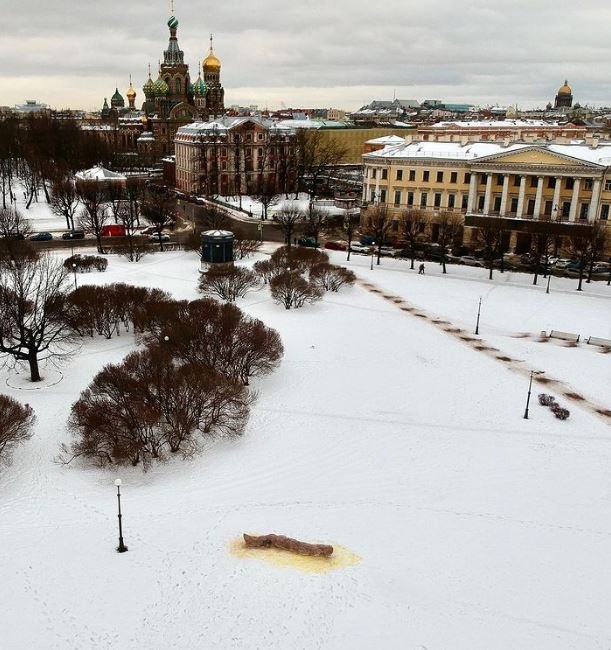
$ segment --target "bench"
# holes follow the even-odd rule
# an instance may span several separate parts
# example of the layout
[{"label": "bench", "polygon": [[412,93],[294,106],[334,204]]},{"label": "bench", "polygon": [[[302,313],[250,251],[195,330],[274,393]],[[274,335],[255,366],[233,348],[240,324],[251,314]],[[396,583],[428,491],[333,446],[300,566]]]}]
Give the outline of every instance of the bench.
[{"label": "bench", "polygon": [[590,336],[585,343],[592,345],[604,347],[611,347],[611,339],[607,339],[603,338]]},{"label": "bench", "polygon": [[555,330],[550,330],[549,338],[559,339],[576,343],[580,341],[580,335],[572,333]]}]

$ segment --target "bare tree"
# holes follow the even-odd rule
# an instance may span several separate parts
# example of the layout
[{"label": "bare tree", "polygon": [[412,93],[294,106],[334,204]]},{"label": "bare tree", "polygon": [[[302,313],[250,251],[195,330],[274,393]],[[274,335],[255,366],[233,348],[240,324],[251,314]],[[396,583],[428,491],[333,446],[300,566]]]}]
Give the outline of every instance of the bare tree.
[{"label": "bare tree", "polygon": [[23,258],[32,258],[36,256],[36,252],[26,238],[31,231],[30,224],[17,209],[11,208],[0,208],[0,264],[8,263],[12,264]]},{"label": "bare tree", "polygon": [[453,245],[462,239],[463,227],[463,223],[461,215],[453,212],[442,211],[437,219],[438,231],[438,238],[437,243],[440,245],[442,270],[444,274],[447,272],[446,267],[447,248]]},{"label": "bare tree", "polygon": [[129,203],[121,202],[115,215],[116,220],[123,225],[125,229],[126,246],[120,250],[128,260],[137,262],[149,252],[151,251],[151,246],[149,241],[143,240],[143,238],[137,236],[137,230],[139,221],[138,212],[130,207]]},{"label": "bare tree", "polygon": [[66,219],[67,230],[74,230],[74,219],[79,203],[79,199],[74,181],[71,177],[65,176],[55,179],[51,187],[50,206],[53,213]]},{"label": "bare tree", "polygon": [[313,303],[321,299],[324,292],[319,287],[303,278],[297,271],[285,271],[271,278],[270,283],[271,294],[274,301],[285,306],[287,310],[294,308],[300,308],[307,302]]},{"label": "bare tree", "polygon": [[256,200],[262,205],[262,219],[267,221],[269,209],[278,203],[281,197],[277,192],[278,191],[276,175],[262,171],[257,175],[255,190],[252,196]]},{"label": "bare tree", "polygon": [[409,244],[411,264],[410,269],[414,270],[415,259],[417,252],[416,246],[422,235],[428,221],[427,212],[416,208],[408,208],[402,212],[399,221],[399,225],[401,237],[405,239]]},{"label": "bare tree", "polygon": [[589,261],[591,253],[591,240],[589,234],[584,232],[580,226],[580,231],[570,236],[569,239],[571,252],[578,262],[578,271],[579,271],[577,291],[583,291],[582,286],[584,275],[584,273]]},{"label": "bare tree", "polygon": [[214,264],[201,276],[199,284],[199,290],[203,295],[216,296],[225,301],[234,303],[237,298],[243,297],[251,290],[257,287],[260,281],[256,273],[249,269],[231,264]]},{"label": "bare tree", "polygon": [[288,205],[274,215],[274,220],[279,226],[284,236],[286,246],[290,248],[296,235],[304,225],[304,215],[296,206]]},{"label": "bare tree", "polygon": [[388,237],[392,227],[392,221],[386,205],[378,205],[367,212],[365,222],[365,232],[372,237],[377,248],[377,264],[380,265],[381,253],[381,249],[384,245],[385,241]]},{"label": "bare tree", "polygon": [[0,395],[0,463],[5,464],[9,464],[11,459],[12,453],[17,446],[31,437],[34,423],[36,419],[32,408],[27,404],[23,405],[12,398],[5,395]]},{"label": "bare tree", "polygon": [[158,238],[160,249],[163,252],[163,240],[162,235],[165,228],[173,225],[175,221],[174,204],[173,195],[167,187],[158,185],[150,184],[147,188],[146,199],[142,209],[142,213],[144,217],[154,228]]},{"label": "bare tree", "polygon": [[484,257],[488,265],[489,273],[489,279],[493,278],[494,261],[503,255],[503,238],[505,230],[504,221],[502,217],[487,217],[484,225],[477,228],[477,239],[484,249]]},{"label": "bare tree", "polygon": [[79,216],[79,222],[81,227],[86,231],[91,233],[95,236],[97,244],[97,249],[100,254],[104,254],[104,250],[102,240],[102,230],[108,218],[105,211],[105,191],[102,183],[93,180],[91,181],[78,181],[76,186],[78,198],[83,205],[83,209]]},{"label": "bare tree", "polygon": [[66,280],[67,272],[60,261],[46,255],[32,260],[28,260],[5,269],[0,276],[0,354],[17,362],[26,362],[29,366],[31,381],[36,382],[41,380],[39,368],[39,355],[44,352],[49,357],[58,358],[69,351],[74,340],[75,333],[64,318],[64,309],[66,302]]},{"label": "bare tree", "polygon": [[549,259],[554,239],[550,228],[551,222],[551,217],[545,216],[536,222],[537,231],[532,233],[531,240],[531,249],[533,276],[533,285],[536,285],[541,266],[543,265],[546,275],[548,271]]},{"label": "bare tree", "polygon": [[196,215],[196,219],[197,229],[200,231],[223,229],[229,229],[230,221],[226,213],[217,206],[209,203],[201,205]]},{"label": "bare tree", "polygon": [[592,277],[594,264],[599,261],[604,253],[608,235],[607,226],[603,225],[601,221],[597,221],[592,224],[589,238],[590,242],[590,250],[587,283],[590,283]]},{"label": "bare tree", "polygon": [[340,227],[341,231],[345,234],[348,242],[347,257],[347,261],[350,261],[351,249],[351,245],[355,238],[355,236],[358,231],[360,224],[360,213],[357,211],[351,211],[347,210],[344,215]]}]

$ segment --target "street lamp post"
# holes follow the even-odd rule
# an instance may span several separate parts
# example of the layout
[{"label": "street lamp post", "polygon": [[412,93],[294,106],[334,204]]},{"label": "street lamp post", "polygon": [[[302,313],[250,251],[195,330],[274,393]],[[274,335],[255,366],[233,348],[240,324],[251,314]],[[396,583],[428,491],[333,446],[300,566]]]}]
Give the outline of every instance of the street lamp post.
[{"label": "street lamp post", "polygon": [[546,290],[546,294],[549,294],[550,292],[550,287],[551,275],[551,271],[550,274],[548,276]]},{"label": "street lamp post", "polygon": [[529,416],[529,405],[531,394],[532,388],[533,376],[536,375],[542,374],[543,371],[539,371],[531,370],[530,372],[530,376],[528,392],[526,406],[523,418],[528,420]]},{"label": "street lamp post", "polygon": [[76,263],[73,263],[72,266],[74,276],[74,280],[75,290],[77,289],[77,278],[76,271],[77,267]]},{"label": "street lamp post", "polygon": [[481,308],[482,299],[480,296],[479,300],[477,318],[476,322],[475,335],[479,335],[479,327]]},{"label": "street lamp post", "polygon": [[375,241],[371,243],[371,259],[370,270],[373,270],[374,266],[374,261],[375,245]]},{"label": "street lamp post", "polygon": [[128,547],[124,545],[122,530],[122,521],[121,504],[121,500],[120,487],[122,483],[121,479],[115,479],[115,485],[117,488],[118,510],[119,534],[119,545],[116,550],[120,553],[128,552]]}]

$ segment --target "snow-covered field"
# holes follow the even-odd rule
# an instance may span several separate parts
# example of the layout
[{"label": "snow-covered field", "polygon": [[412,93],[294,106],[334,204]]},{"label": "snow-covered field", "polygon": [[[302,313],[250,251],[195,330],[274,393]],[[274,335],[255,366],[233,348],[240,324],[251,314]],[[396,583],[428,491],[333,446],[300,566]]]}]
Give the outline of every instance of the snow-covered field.
[{"label": "snow-covered field", "polygon": [[[529,421],[522,418],[528,382],[518,363],[544,370],[610,409],[610,357],[582,346],[570,348],[511,335],[553,327],[601,336],[610,335],[611,290],[603,284],[588,285],[586,294],[575,294],[573,281],[555,280],[549,296],[518,274],[487,282],[481,269],[452,268],[445,278],[429,263],[424,278],[392,259],[370,272],[368,259],[355,257],[351,265],[363,279],[427,312],[471,331],[482,295],[481,339],[518,359],[516,370],[360,286],[327,296],[322,302],[294,312],[273,305],[266,290],[250,294],[239,306],[281,331],[286,353],[279,371],[256,382],[259,397],[244,437],[218,443],[190,462],[175,460],[144,474],[138,469],[107,470],[54,464],[58,443],[68,440],[65,424],[71,403],[104,363],[120,360],[134,346],[132,337],[86,340],[79,355],[62,370],[64,380],[45,389],[25,391],[8,387],[9,370],[0,371],[4,392],[33,405],[39,417],[35,437],[17,451],[12,467],[0,470],[0,576],[0,647],[9,649],[34,648],[192,649],[197,648],[329,648],[602,649],[611,647],[611,568],[607,559],[611,533],[611,432],[606,421],[572,402],[570,420],[561,423],[533,399]],[[362,558],[358,564],[319,575],[233,555],[229,546],[243,532],[276,532],[309,540],[343,545]],[[198,259],[189,253],[167,253],[146,257],[137,266],[111,257],[108,273],[80,276],[78,281],[121,281],[167,289],[180,299],[196,297]],[[124,535],[130,552],[117,555],[115,480],[123,479]]]},{"label": "snow-covered field", "polygon": [[[280,211],[291,208],[306,212],[309,206],[308,194],[300,193],[296,200],[292,193],[289,199],[281,198],[274,204],[268,207],[268,218],[271,218]],[[241,196],[241,207],[243,211],[251,214],[237,213],[242,218],[250,216],[255,219],[261,219],[263,214],[263,208],[260,202],[249,196]],[[341,215],[345,212],[343,209],[334,207],[332,200],[320,200],[313,203],[319,209],[333,215]],[[240,206],[240,198],[231,196],[229,197],[219,197],[219,200],[228,205],[237,208]]]}]

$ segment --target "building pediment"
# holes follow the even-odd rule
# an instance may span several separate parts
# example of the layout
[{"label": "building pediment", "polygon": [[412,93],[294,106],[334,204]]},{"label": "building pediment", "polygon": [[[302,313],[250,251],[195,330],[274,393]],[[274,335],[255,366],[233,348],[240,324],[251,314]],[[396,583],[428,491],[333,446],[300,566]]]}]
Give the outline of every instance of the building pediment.
[{"label": "building pediment", "polygon": [[601,165],[572,156],[558,152],[552,151],[545,147],[537,146],[533,146],[515,150],[508,151],[477,158],[472,162],[476,165],[480,164],[493,165],[497,163],[500,165],[509,165],[518,167],[523,166],[534,167],[539,166],[548,168],[551,167],[580,167],[591,170],[599,170],[603,168]]}]

